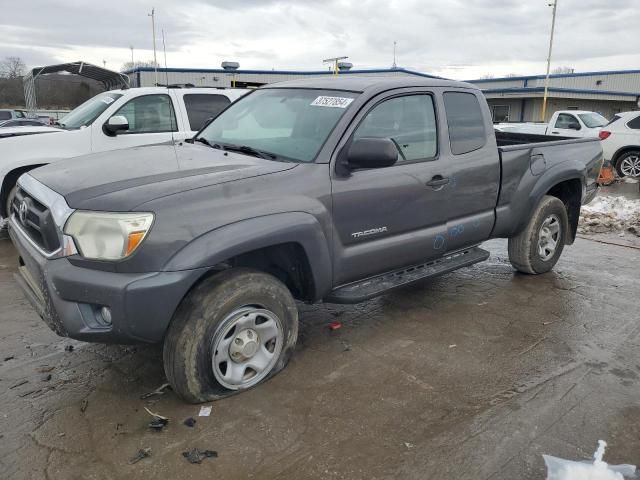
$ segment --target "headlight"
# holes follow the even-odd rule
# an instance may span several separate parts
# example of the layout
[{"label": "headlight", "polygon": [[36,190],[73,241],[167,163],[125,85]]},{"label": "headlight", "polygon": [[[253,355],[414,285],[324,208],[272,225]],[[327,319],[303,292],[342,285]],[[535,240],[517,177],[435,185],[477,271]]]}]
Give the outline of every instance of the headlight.
[{"label": "headlight", "polygon": [[104,260],[119,260],[131,255],[143,241],[151,226],[154,218],[152,213],[116,213],[85,211],[75,211],[66,222],[64,233],[73,237],[80,254],[86,258]]}]

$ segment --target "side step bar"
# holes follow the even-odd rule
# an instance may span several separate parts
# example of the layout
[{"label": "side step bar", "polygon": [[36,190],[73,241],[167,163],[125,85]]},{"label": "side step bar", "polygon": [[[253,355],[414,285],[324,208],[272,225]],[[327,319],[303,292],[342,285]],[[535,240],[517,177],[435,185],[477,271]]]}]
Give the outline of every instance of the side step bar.
[{"label": "side step bar", "polygon": [[477,247],[457,252],[427,263],[416,265],[345,285],[333,290],[323,301],[327,303],[353,304],[368,300],[393,289],[427,278],[435,277],[485,260],[490,256],[489,252]]}]

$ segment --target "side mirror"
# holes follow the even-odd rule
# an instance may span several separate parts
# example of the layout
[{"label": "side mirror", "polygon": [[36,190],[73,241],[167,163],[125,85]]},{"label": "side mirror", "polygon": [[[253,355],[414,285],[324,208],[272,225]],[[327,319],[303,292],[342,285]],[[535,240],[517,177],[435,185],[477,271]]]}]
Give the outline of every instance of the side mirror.
[{"label": "side mirror", "polygon": [[568,128],[571,129],[576,130],[580,130],[581,128],[580,124],[578,123],[572,123],[568,125]]},{"label": "side mirror", "polygon": [[103,130],[106,135],[111,136],[115,136],[119,133],[123,131],[129,130],[129,126],[127,118],[121,115],[116,115],[109,118],[107,122],[103,126]]},{"label": "side mirror", "polygon": [[398,150],[395,144],[391,139],[387,138],[364,137],[355,140],[342,151],[340,156],[342,157],[340,162],[342,173],[348,174],[349,171],[359,169],[385,168],[394,165],[398,159]]}]

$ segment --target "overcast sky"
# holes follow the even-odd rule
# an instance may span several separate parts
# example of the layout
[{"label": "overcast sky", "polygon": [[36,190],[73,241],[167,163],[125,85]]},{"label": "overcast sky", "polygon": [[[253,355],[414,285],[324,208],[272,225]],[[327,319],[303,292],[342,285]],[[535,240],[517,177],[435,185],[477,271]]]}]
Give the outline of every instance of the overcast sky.
[{"label": "overcast sky", "polygon": [[[105,59],[108,68],[118,69],[131,58],[131,44],[137,61],[153,59],[150,11],[155,5],[158,42],[158,59],[162,64],[160,29],[165,31],[168,66],[218,68],[223,60],[237,61],[246,69],[323,69],[322,58],[345,55],[358,68],[390,67],[393,60],[393,41],[397,41],[397,66],[457,79],[471,79],[487,74],[538,74],[544,72],[551,19],[550,0],[191,0],[172,1],[112,0],[107,2],[60,0],[0,0],[0,58],[20,55],[29,67],[78,60],[99,64]],[[552,67],[568,66],[580,71],[640,68],[640,0],[559,0]]]}]

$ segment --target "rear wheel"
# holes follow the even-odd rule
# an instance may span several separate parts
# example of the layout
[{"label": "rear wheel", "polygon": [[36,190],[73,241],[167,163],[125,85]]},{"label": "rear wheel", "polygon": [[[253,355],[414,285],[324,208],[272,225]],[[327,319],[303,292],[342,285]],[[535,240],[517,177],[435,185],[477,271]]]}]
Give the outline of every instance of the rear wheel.
[{"label": "rear wheel", "polygon": [[562,201],[555,197],[545,195],[534,212],[525,229],[518,235],[509,239],[508,247],[509,259],[514,268],[521,272],[531,274],[538,274],[550,271],[557,262],[563,250],[568,230],[568,218],[566,209]]},{"label": "rear wheel", "polygon": [[624,177],[626,176],[631,177],[640,177],[640,151],[635,150],[627,152],[620,156],[616,162],[616,169],[619,176]]},{"label": "rear wheel", "polygon": [[298,324],[297,309],[294,300],[286,286],[271,275],[243,268],[224,271],[205,280],[186,296],[176,312],[165,339],[163,356],[166,375],[175,392],[188,402],[195,403],[215,400],[257,385],[268,379],[284,368],[291,355],[297,339]]}]

